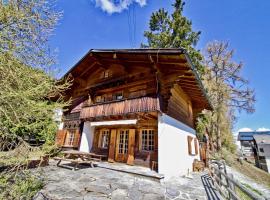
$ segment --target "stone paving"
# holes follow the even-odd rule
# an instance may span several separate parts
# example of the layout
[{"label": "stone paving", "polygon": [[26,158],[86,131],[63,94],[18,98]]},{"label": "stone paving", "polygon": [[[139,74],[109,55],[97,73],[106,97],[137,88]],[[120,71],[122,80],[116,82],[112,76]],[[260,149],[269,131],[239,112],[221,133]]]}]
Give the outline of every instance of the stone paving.
[{"label": "stone paving", "polygon": [[215,192],[211,186],[208,175],[205,173],[196,173],[192,174],[193,178],[186,178],[180,177],[161,182],[151,180],[147,178],[126,173],[98,167],[93,168],[85,167],[76,171],[73,171],[69,169],[57,167],[55,165],[51,165],[42,169],[46,184],[42,190],[36,195],[34,199],[39,200],[72,200],[102,200],[106,199],[127,200],[129,199],[134,200],[154,200],[165,199],[165,193],[172,196],[179,195],[179,200],[189,199],[194,200],[219,199]]}]

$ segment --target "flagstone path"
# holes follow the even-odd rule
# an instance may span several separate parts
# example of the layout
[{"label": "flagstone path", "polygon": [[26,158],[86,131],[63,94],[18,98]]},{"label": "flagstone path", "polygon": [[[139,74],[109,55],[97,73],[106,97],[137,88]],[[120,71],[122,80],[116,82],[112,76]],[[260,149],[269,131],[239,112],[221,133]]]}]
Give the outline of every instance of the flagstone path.
[{"label": "flagstone path", "polygon": [[127,200],[129,199],[134,200],[158,200],[165,199],[165,190],[172,195],[177,191],[179,191],[179,200],[189,199],[192,200],[216,200],[220,199],[214,189],[212,188],[210,179],[206,173],[193,173],[192,175],[193,179],[180,177],[161,182],[163,183],[145,178],[126,173],[98,167],[94,168],[90,168],[86,167],[76,171],[72,171],[69,169],[57,167],[56,168],[55,164],[42,168],[43,174],[42,176],[45,180],[46,184],[42,190],[33,198],[36,200],[82,200],[102,200],[106,199]]}]

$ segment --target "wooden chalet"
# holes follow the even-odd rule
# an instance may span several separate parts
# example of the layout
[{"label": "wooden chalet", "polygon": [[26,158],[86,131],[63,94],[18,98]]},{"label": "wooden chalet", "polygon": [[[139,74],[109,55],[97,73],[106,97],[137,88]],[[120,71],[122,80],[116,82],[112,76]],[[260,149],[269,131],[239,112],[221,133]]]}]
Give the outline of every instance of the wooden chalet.
[{"label": "wooden chalet", "polygon": [[198,113],[205,109],[211,108],[202,85],[187,54],[181,49],[108,49],[100,50],[92,49],[64,76],[71,76],[73,80],[72,87],[66,93],[66,98],[72,98],[72,104],[63,115],[61,125],[56,138],[56,143],[63,148],[73,148],[82,151],[106,155],[109,162],[122,162],[132,165],[139,165],[156,168],[158,172],[168,175],[182,174],[192,170],[192,164],[195,158],[199,160],[198,145],[194,128],[195,120]]}]

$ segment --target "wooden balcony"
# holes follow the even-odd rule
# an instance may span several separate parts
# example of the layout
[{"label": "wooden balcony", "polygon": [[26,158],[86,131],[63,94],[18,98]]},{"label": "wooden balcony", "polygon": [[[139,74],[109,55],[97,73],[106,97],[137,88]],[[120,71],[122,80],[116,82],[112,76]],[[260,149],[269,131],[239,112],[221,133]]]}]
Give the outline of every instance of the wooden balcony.
[{"label": "wooden balcony", "polygon": [[104,103],[98,105],[94,105],[87,107],[83,107],[80,114],[80,119],[86,119],[90,118],[107,116],[120,115],[128,114],[133,113],[143,112],[160,111],[160,106],[159,99],[155,97],[143,97],[141,98],[129,99],[116,102]]}]

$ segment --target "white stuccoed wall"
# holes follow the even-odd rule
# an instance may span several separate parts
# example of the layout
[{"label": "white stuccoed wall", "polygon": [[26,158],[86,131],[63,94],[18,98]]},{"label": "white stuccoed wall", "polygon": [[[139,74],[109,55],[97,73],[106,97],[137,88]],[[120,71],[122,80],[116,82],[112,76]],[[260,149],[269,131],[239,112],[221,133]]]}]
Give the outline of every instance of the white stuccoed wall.
[{"label": "white stuccoed wall", "polygon": [[57,122],[58,124],[58,130],[62,130],[64,125],[64,122],[62,120],[63,113],[62,109],[55,109],[54,112],[53,120]]},{"label": "white stuccoed wall", "polygon": [[196,138],[196,134],[195,130],[182,123],[171,117],[165,114],[159,114],[158,119],[158,172],[165,175],[165,179],[167,179],[174,176],[178,176],[187,174],[188,170],[192,173],[192,164],[195,159],[200,159],[199,154],[196,156],[192,156],[188,154],[188,145],[187,136],[189,135]]},{"label": "white stuccoed wall", "polygon": [[81,139],[80,148],[79,150],[83,152],[90,152],[92,147],[94,135],[94,131],[95,129],[91,124],[90,122],[84,122],[84,123]]}]

